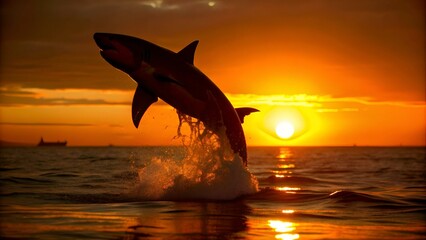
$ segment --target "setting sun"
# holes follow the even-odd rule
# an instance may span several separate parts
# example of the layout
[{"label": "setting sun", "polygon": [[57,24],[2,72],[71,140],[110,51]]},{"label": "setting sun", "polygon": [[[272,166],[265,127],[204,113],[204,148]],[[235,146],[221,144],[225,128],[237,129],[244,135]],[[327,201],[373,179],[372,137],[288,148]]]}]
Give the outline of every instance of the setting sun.
[{"label": "setting sun", "polygon": [[310,111],[299,106],[276,106],[269,108],[258,108],[262,111],[257,116],[253,116],[252,121],[257,121],[257,126],[260,131],[267,134],[263,136],[269,136],[268,140],[269,140],[271,144],[282,144],[284,140],[288,143],[295,144],[299,142],[308,133],[313,130],[312,126],[317,126],[312,123],[319,123],[313,111]]},{"label": "setting sun", "polygon": [[278,136],[279,137],[283,139],[288,139],[292,137],[295,131],[294,125],[289,122],[285,121],[283,122],[281,122],[276,126],[275,131]]}]

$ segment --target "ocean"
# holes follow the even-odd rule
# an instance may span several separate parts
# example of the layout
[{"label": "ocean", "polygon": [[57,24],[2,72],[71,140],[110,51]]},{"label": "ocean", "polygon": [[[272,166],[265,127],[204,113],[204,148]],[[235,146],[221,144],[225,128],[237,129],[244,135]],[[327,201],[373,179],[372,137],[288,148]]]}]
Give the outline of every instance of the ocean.
[{"label": "ocean", "polygon": [[426,151],[423,147],[248,147],[248,168],[244,167],[240,161],[199,161],[187,159],[188,152],[182,147],[18,147],[0,149],[1,216],[0,239],[283,239],[426,239],[426,160]]}]

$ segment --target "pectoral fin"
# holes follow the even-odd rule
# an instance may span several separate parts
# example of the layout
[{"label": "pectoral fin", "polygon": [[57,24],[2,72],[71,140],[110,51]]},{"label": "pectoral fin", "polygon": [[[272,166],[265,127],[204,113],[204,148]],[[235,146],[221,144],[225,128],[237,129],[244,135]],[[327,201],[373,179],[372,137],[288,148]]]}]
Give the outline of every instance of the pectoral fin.
[{"label": "pectoral fin", "polygon": [[138,86],[136,89],[132,105],[132,119],[135,127],[138,128],[138,126],[143,115],[147,109],[150,105],[158,100],[158,97],[142,88],[142,87]]},{"label": "pectoral fin", "polygon": [[237,113],[241,123],[244,123],[244,117],[252,113],[253,112],[259,112],[259,110],[254,108],[244,107],[242,108],[235,108],[235,109]]}]

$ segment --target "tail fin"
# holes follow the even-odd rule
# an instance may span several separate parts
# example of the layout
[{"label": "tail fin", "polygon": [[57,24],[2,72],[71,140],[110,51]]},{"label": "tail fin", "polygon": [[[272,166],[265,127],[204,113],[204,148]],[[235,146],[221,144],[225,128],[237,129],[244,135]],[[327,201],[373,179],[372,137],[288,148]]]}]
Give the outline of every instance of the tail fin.
[{"label": "tail fin", "polygon": [[244,123],[244,117],[252,113],[253,112],[259,112],[259,110],[254,108],[247,107],[243,107],[241,108],[235,108],[235,109],[237,113],[241,123]]}]

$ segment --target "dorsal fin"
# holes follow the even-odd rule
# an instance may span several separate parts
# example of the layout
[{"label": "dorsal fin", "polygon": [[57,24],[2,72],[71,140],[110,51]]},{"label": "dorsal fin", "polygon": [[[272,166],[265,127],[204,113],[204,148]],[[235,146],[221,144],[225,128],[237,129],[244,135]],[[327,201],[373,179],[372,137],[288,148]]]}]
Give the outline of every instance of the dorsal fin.
[{"label": "dorsal fin", "polygon": [[195,51],[199,41],[197,40],[195,40],[180,51],[177,54],[183,58],[186,62],[191,64],[193,65]]}]

